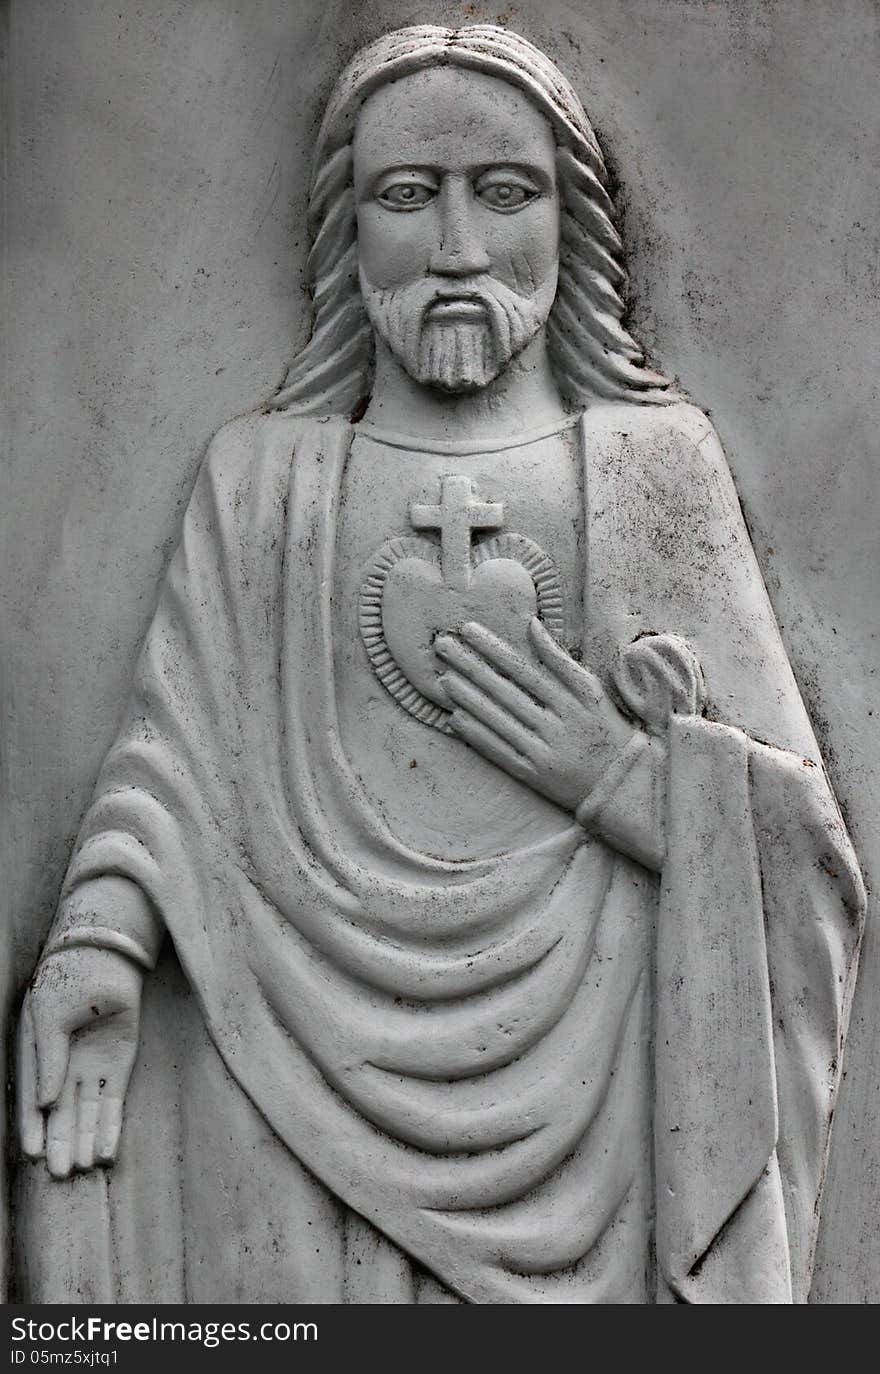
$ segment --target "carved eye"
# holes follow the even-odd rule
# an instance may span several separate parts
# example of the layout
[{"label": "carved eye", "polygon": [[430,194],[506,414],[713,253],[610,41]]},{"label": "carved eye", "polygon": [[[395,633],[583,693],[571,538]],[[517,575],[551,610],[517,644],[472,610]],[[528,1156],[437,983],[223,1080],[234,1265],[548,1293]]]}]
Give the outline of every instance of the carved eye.
[{"label": "carved eye", "polygon": [[412,181],[406,181],[391,184],[382,188],[377,195],[379,202],[387,208],[397,211],[408,211],[422,208],[435,198],[436,192],[434,188],[426,184]]},{"label": "carved eye", "polygon": [[519,210],[536,198],[539,193],[537,189],[524,182],[510,178],[497,178],[490,181],[482,180],[475,186],[475,193],[480,201],[491,209],[502,212]]}]

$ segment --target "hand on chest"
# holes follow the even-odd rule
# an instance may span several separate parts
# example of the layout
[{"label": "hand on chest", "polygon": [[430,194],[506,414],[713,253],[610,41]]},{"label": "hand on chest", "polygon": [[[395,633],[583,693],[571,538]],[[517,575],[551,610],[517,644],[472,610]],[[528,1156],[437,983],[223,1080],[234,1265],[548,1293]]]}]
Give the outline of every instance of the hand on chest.
[{"label": "hand on chest", "polygon": [[342,605],[356,608],[359,633],[374,674],[399,705],[425,723],[443,730],[448,704],[433,646],[436,636],[475,620],[514,645],[524,645],[529,622],[536,613],[560,642],[579,639],[582,595],[583,491],[577,447],[566,433],[523,445],[480,454],[413,452],[371,442],[354,443],[344,484],[338,572]]}]

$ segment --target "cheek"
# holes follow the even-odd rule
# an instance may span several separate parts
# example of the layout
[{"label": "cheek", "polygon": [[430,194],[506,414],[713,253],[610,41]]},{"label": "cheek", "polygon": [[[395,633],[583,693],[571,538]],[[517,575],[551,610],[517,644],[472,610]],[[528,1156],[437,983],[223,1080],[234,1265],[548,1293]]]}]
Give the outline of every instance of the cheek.
[{"label": "cheek", "polygon": [[529,295],[544,283],[557,268],[560,234],[560,218],[558,204],[548,200],[539,203],[518,215],[495,216],[496,225],[491,240],[487,245],[492,265],[491,270],[494,277],[522,294]]},{"label": "cheek", "polygon": [[430,208],[407,214],[393,214],[375,205],[366,204],[358,207],[357,216],[359,262],[371,285],[379,289],[387,289],[406,285],[422,278],[426,273],[437,231]]}]

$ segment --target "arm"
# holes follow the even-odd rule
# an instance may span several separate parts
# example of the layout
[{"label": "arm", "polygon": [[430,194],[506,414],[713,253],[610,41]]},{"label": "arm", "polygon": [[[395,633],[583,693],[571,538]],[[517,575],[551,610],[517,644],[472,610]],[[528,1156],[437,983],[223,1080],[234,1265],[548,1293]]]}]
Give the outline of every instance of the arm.
[{"label": "arm", "polygon": [[44,951],[43,958],[68,949],[88,947],[115,951],[126,955],[147,970],[155,966],[164,936],[164,927],[140,886],[129,878],[108,874],[79,883],[64,897]]},{"label": "arm", "polygon": [[254,545],[252,489],[262,492],[268,463],[274,492],[286,491],[292,447],[287,441],[273,448],[265,436],[274,423],[250,415],[234,422],[217,435],[201,468],[183,527],[135,673],[132,694],[117,737],[106,758],[73,855],[59,912],[25,1001],[19,1033],[19,1120],[24,1153],[35,1160],[44,1156],[54,1178],[113,1161],[117,1150],[123,1100],[136,1053],[143,972],[155,963],[164,934],[167,910],[178,902],[188,914],[193,904],[181,898],[181,873],[189,874],[187,849],[208,819],[225,808],[227,798],[213,771],[201,768],[203,757],[241,739],[234,705],[224,693],[219,701],[204,664],[228,664],[240,651],[236,627],[253,620],[248,578],[233,578],[228,569],[239,566],[240,550]]}]

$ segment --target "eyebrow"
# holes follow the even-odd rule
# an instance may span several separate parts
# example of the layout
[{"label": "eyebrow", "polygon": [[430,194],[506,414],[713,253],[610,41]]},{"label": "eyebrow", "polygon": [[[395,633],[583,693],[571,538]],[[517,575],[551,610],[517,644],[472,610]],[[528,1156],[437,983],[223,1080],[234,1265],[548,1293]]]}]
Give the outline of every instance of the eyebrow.
[{"label": "eyebrow", "polygon": [[[490,170],[508,170],[530,178],[543,185],[552,185],[552,180],[546,170],[532,163],[515,160],[496,160],[492,159],[470,165],[462,169],[468,176],[477,177]],[[449,171],[448,167],[438,164],[415,161],[405,161],[384,166],[370,173],[369,180],[371,184],[381,178],[394,173],[421,172],[440,178]]]}]

